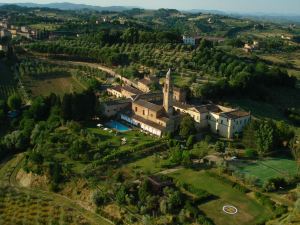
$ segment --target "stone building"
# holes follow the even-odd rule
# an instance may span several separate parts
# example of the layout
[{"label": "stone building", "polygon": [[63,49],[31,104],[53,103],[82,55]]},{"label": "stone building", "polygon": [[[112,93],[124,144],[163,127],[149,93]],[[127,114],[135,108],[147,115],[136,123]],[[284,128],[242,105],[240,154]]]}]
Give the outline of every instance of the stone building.
[{"label": "stone building", "polygon": [[[167,132],[173,132],[178,129],[182,116],[188,114],[193,118],[198,129],[209,129],[214,133],[218,134],[223,137],[229,138],[233,138],[235,134],[242,132],[243,128],[247,125],[251,118],[251,113],[218,105],[212,104],[190,105],[185,102],[185,96],[179,89],[174,88],[171,77],[171,71],[169,70],[166,76],[162,92],[157,92],[139,93],[131,87],[126,87],[122,93],[122,86],[111,90],[111,93],[116,92],[115,97],[119,94],[123,97],[131,97],[121,101],[110,101],[105,108],[105,112],[106,116],[114,116],[118,114],[121,119],[143,130],[155,135],[160,136]],[[177,92],[175,96],[173,92]]]}]

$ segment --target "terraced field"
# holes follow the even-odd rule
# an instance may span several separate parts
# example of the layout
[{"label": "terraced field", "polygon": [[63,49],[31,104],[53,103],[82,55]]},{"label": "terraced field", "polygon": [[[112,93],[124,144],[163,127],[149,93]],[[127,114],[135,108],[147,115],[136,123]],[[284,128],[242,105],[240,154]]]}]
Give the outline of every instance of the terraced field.
[{"label": "terraced field", "polygon": [[16,175],[22,164],[23,156],[24,155],[20,154],[15,156],[0,163],[0,225],[7,225],[18,224],[27,225],[50,224],[60,225],[60,224],[83,225],[95,224],[100,225],[109,225],[111,223],[93,212],[85,210],[85,209],[78,205],[73,201],[61,195],[37,189],[24,188],[19,186],[16,180]]}]

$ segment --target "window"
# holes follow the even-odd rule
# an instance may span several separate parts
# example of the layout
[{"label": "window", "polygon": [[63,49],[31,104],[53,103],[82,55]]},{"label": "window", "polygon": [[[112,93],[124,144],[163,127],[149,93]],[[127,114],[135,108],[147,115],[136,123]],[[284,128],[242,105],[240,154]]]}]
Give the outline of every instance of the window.
[{"label": "window", "polygon": [[143,110],[143,115],[145,115],[145,110]]},{"label": "window", "polygon": [[137,106],[136,108],[135,106],[135,112],[139,111],[138,110]]},{"label": "window", "polygon": [[221,120],[221,124],[223,124],[223,120]]}]

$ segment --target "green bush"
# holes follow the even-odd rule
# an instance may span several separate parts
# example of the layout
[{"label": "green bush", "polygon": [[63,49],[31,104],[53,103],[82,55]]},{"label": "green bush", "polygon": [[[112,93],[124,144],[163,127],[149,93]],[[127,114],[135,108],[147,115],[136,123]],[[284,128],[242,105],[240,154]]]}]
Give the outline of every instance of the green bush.
[{"label": "green bush", "polygon": [[275,210],[276,206],[275,207],[275,202],[270,199],[269,197],[258,192],[256,192],[255,195],[256,199],[263,205],[271,209],[271,210]]},{"label": "green bush", "polygon": [[257,157],[257,152],[255,150],[251,149],[246,149],[245,152],[245,157],[249,158],[253,158],[252,159]]},{"label": "green bush", "polygon": [[106,203],[108,199],[107,200],[107,195],[102,192],[98,191],[96,191],[96,193],[95,191],[93,195],[92,199],[93,197],[93,202],[94,202],[96,206],[100,206]]},{"label": "green bush", "polygon": [[287,182],[284,178],[278,177],[280,178],[271,178],[265,182],[263,186],[263,190],[267,192],[271,192],[278,191],[282,186],[282,188],[287,186]]}]

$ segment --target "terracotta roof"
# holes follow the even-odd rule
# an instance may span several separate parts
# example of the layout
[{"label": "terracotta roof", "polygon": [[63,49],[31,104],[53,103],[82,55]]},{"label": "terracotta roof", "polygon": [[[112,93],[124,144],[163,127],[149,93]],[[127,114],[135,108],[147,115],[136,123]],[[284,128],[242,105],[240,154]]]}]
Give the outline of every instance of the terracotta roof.
[{"label": "terracotta roof", "polygon": [[176,107],[187,110],[193,108],[194,106],[193,105],[185,104],[184,104],[180,102],[175,101],[174,103],[173,101],[173,106]]},{"label": "terracotta roof", "polygon": [[149,109],[155,111],[159,111],[163,108],[162,107],[161,105],[157,105],[147,101],[140,99],[135,101],[134,102],[134,103],[141,106]]},{"label": "terracotta roof", "polygon": [[201,105],[197,106],[186,104],[184,104],[179,102],[175,102],[172,104],[176,107],[186,110],[193,110],[194,108],[194,112],[196,110],[201,113],[210,112],[208,111],[213,112],[221,112],[221,111],[218,106],[217,106],[213,104]]},{"label": "terracotta roof", "polygon": [[127,103],[130,104],[131,102],[131,100],[129,99],[118,99],[116,100],[112,100],[104,102],[105,105],[112,105],[127,104]]},{"label": "terracotta roof", "polygon": [[137,115],[133,114],[131,117],[131,118],[136,120],[147,125],[162,131],[166,128],[162,126],[149,120],[143,118]]},{"label": "terracotta roof", "polygon": [[166,122],[170,121],[169,120],[169,118],[165,117],[159,117],[156,119]]},{"label": "terracotta roof", "polygon": [[142,92],[137,89],[130,86],[123,86],[122,89],[133,94],[138,95],[144,93]]},{"label": "terracotta roof", "polygon": [[237,111],[234,111],[223,113],[221,115],[228,118],[233,119],[237,119],[243,117],[249,116],[251,114],[248,112],[239,110],[235,110]]},{"label": "terracotta roof", "polygon": [[120,92],[121,92],[121,88],[123,88],[119,85],[117,86],[115,86],[107,88],[107,90],[111,89],[109,90],[114,90]]},{"label": "terracotta roof", "polygon": [[138,81],[138,82],[143,84],[147,86],[148,86],[152,84],[152,81],[148,79],[144,78]]},{"label": "terracotta roof", "polygon": [[161,92],[151,92],[147,93],[144,93],[140,95],[139,96],[140,99],[148,99],[154,97],[161,97],[162,100],[163,96],[163,93]]},{"label": "terracotta roof", "polygon": [[208,107],[205,105],[201,106],[196,106],[196,109],[201,113],[205,113],[209,112]]},{"label": "terracotta roof", "polygon": [[205,105],[208,111],[213,112],[221,112],[221,110],[217,105],[213,104],[209,104]]}]

